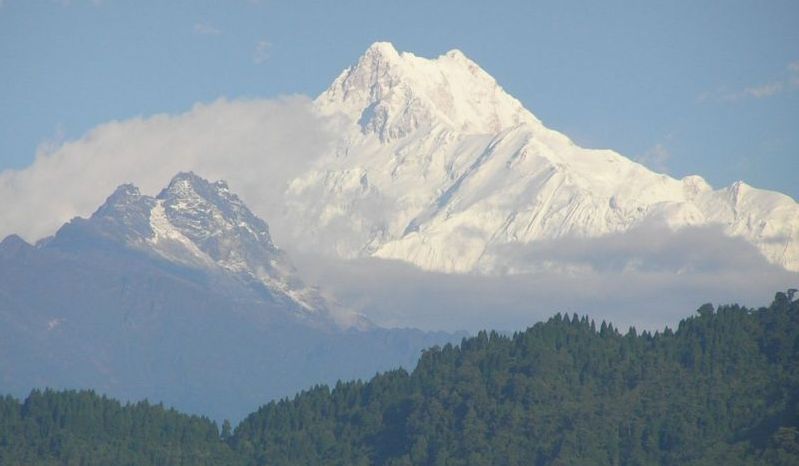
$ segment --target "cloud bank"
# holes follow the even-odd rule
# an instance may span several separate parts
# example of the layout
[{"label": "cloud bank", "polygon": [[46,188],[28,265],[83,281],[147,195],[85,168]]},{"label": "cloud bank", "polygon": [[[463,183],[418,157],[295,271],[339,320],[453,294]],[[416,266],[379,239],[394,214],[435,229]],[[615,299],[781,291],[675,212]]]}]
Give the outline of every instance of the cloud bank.
[{"label": "cloud bank", "polygon": [[[509,267],[530,270],[522,273],[495,276],[425,272],[403,263],[376,259],[344,261],[294,254],[301,272],[324,288],[333,292],[342,303],[363,313],[378,324],[394,327],[475,331],[481,329],[521,330],[558,312],[586,314],[597,321],[608,320],[625,330],[628,326],[652,330],[673,327],[705,302],[720,304],[737,303],[755,307],[768,304],[776,291],[799,286],[799,273],[786,271],[767,262],[755,248],[742,240],[725,236],[718,228],[688,228],[675,232],[663,227],[651,226],[595,239],[571,238],[502,247],[496,254],[504,254]],[[542,266],[532,271],[530,264]]]},{"label": "cloud bank", "polygon": [[0,238],[15,233],[32,242],[51,234],[74,216],[89,216],[120,183],[133,182],[146,193],[155,194],[178,172],[191,170],[211,180],[224,179],[257,213],[268,221],[277,217],[281,208],[280,199],[286,183],[325,150],[331,139],[325,129],[325,124],[313,111],[310,100],[305,97],[289,97],[275,100],[220,100],[207,104],[198,104],[185,113],[174,115],[163,114],[101,124],[76,141],[41,145],[33,164],[23,170],[6,170],[0,173]]}]

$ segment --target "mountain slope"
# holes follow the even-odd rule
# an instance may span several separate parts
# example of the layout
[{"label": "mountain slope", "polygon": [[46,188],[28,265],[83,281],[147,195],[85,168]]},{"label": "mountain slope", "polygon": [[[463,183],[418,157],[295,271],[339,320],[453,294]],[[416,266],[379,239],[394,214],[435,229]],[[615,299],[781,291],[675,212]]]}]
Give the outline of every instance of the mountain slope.
[{"label": "mountain slope", "polygon": [[377,328],[361,317],[338,308],[298,278],[287,256],[272,243],[266,223],[254,216],[222,182],[210,183],[192,174],[182,173],[156,197],[143,195],[132,185],[121,185],[89,219],[73,219],[53,236],[33,246],[12,235],[0,243],[0,384],[5,392],[21,396],[36,387],[91,388],[124,400],[147,398],[218,419],[242,417],[253,405],[291,394],[305,385],[371,375],[377,371],[414,363],[421,347],[455,338],[449,334]]},{"label": "mountain slope", "polygon": [[596,237],[655,222],[672,229],[711,224],[721,225],[727,235],[740,236],[755,245],[768,260],[791,270],[799,270],[799,204],[785,195],[753,188],[741,182],[716,191],[697,175],[678,179],[654,172],[610,150],[584,150],[559,133],[549,129],[504,90],[487,73],[457,50],[431,60],[396,51],[389,43],[376,43],[350,68],[344,71],[314,102],[320,113],[330,116],[335,133],[341,135],[333,149],[318,161],[314,168],[291,182],[287,194],[286,220],[301,247],[344,257],[372,256],[407,261],[425,269],[452,272],[498,272],[505,264],[497,248],[568,236]]},{"label": "mountain slope", "polygon": [[313,388],[292,399],[271,403],[244,420],[236,429],[232,444],[255,458],[249,464],[267,464],[480,465],[620,465],[643,464],[676,465],[794,465],[799,459],[799,372],[796,364],[799,359],[799,303],[780,292],[770,307],[754,310],[733,306],[701,306],[697,315],[681,321],[676,331],[640,335],[633,329],[623,335],[607,323],[596,324],[585,317],[559,315],[510,337],[484,332],[456,347],[449,345],[424,352],[414,372],[394,371],[360,382]]}]

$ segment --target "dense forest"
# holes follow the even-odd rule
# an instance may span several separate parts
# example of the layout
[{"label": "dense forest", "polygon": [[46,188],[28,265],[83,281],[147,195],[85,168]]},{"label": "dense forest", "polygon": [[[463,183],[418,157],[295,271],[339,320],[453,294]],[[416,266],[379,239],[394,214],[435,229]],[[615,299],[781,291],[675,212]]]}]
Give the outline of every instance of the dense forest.
[{"label": "dense forest", "polygon": [[221,439],[217,426],[207,418],[185,415],[159,405],[153,405],[146,402],[124,405],[89,391],[70,391],[58,392],[47,390],[32,392],[23,403],[9,397],[0,398],[0,464],[5,466],[18,465],[213,465],[236,464],[236,456]]},{"label": "dense forest", "polygon": [[454,346],[435,347],[424,352],[412,374],[400,369],[379,375],[368,382],[357,381],[311,388],[292,399],[269,403],[245,419],[232,433],[227,422],[220,429],[212,421],[145,403],[124,405],[89,392],[34,391],[23,403],[11,398],[0,399],[0,464],[129,465],[215,464],[248,465],[418,465],[718,465],[798,465],[799,459],[799,304],[792,291],[777,294],[771,306],[755,310],[736,306],[702,306],[695,315],[662,332],[621,331],[604,322],[597,324],[586,317],[558,315],[512,337],[483,332]]}]

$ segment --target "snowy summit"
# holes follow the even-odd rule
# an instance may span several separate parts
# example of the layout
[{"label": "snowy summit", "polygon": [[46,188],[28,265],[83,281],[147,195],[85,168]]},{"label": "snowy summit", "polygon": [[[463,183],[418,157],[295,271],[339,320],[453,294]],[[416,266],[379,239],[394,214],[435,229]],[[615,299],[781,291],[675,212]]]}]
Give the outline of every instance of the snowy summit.
[{"label": "snowy summit", "polygon": [[354,66],[344,71],[316,101],[318,109],[326,114],[343,113],[355,121],[364,133],[374,133],[384,142],[404,137],[418,130],[432,130],[440,126],[465,134],[493,133],[522,124],[540,124],[536,118],[522,106],[520,102],[503,91],[493,78],[458,50],[452,50],[434,60],[423,59],[407,52],[400,54],[390,43],[379,42],[372,45]]},{"label": "snowy summit", "polygon": [[343,257],[373,256],[407,261],[424,269],[451,272],[495,272],[505,267],[498,250],[548,239],[567,237],[594,237],[627,231],[649,221],[675,230],[690,226],[719,225],[726,234],[748,240],[770,261],[791,270],[799,270],[799,205],[788,196],[754,188],[740,182],[716,191],[699,175],[676,179],[653,171],[613,151],[580,148],[564,135],[546,127],[482,69],[457,49],[431,60],[396,50],[390,43],[374,43],[355,64],[345,70],[315,101],[316,109],[337,123],[338,144],[309,171],[291,182],[287,195],[287,216],[301,247]]}]

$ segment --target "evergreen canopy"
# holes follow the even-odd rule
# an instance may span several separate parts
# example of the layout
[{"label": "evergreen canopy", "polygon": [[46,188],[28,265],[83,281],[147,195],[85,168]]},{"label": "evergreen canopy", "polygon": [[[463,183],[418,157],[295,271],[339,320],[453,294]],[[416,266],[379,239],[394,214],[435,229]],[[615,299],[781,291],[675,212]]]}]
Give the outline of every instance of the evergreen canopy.
[{"label": "evergreen canopy", "polygon": [[634,465],[799,464],[799,304],[791,293],[778,293],[770,307],[754,310],[736,306],[702,306],[696,315],[682,321],[675,331],[622,333],[605,321],[598,326],[586,317],[558,315],[510,337],[484,331],[456,346],[435,347],[424,352],[412,374],[401,370],[380,374],[369,381],[339,382],[333,389],[320,385],[289,399],[269,403],[242,421],[232,433],[227,425],[220,431],[212,421],[144,403],[124,405],[89,392],[34,391],[23,403],[8,397],[0,400],[0,464],[137,465],[187,464],[274,465],[322,464],[345,465]]}]

